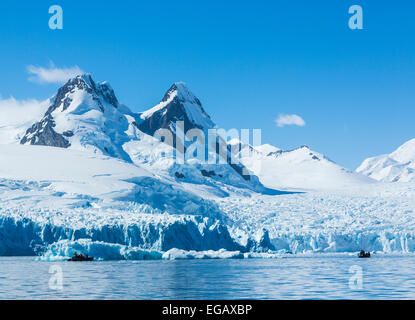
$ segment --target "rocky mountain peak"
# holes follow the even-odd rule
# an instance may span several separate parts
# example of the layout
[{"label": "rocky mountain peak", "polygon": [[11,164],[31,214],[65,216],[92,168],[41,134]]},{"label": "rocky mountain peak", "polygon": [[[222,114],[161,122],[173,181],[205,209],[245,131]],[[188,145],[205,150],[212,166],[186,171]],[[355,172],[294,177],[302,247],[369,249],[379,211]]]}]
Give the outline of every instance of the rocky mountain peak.
[{"label": "rocky mountain peak", "polygon": [[176,99],[183,103],[186,102],[193,103],[198,105],[202,108],[202,105],[199,99],[195,96],[184,82],[175,82],[168,90],[165,94],[161,102],[165,102],[171,100]]},{"label": "rocky mountain peak", "polygon": [[175,135],[175,123],[178,121],[183,121],[185,131],[195,128],[206,130],[214,127],[215,125],[208,114],[204,110],[200,101],[190,90],[184,82],[175,82],[166,92],[159,104],[141,114],[140,117],[142,121],[139,125],[140,130],[152,136],[157,130],[162,128],[170,130]]},{"label": "rocky mountain peak", "polygon": [[125,107],[121,108],[113,90],[107,82],[96,83],[90,74],[82,74],[68,80],[63,86],[59,88],[57,94],[51,99],[52,103],[40,121],[33,124],[26,132],[20,142],[22,144],[41,145],[66,148],[76,145],[75,148],[96,150],[104,154],[130,160],[120,146],[120,142],[128,139],[125,133],[129,126],[129,122],[124,113],[130,113],[129,109]]}]

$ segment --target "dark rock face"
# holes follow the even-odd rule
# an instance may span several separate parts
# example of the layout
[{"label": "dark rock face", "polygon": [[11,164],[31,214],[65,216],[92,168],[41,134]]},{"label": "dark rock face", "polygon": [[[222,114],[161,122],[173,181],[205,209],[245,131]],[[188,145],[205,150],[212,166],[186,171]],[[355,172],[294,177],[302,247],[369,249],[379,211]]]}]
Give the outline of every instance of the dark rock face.
[{"label": "dark rock face", "polygon": [[[184,129],[186,133],[189,129],[197,128],[202,130],[206,130],[210,128],[204,128],[200,125],[192,121],[189,117],[184,106],[185,100],[176,95],[165,107],[155,112],[149,117],[143,120],[138,126],[141,131],[153,136],[158,129],[169,129],[174,135],[175,133],[172,129],[177,121],[184,121]],[[166,102],[176,90],[179,90],[176,84],[173,84],[165,94],[161,102]],[[199,99],[195,97],[192,97],[193,99],[192,103],[194,103],[200,107],[200,111],[206,118],[210,119],[209,115],[205,112]],[[213,128],[213,121],[212,126]]]},{"label": "dark rock face", "polygon": [[209,177],[216,176],[216,173],[212,170],[206,171],[208,170],[202,169],[201,172],[202,175],[206,177]]},{"label": "dark rock face", "polygon": [[176,178],[181,179],[185,178],[185,175],[176,171],[175,174]]},{"label": "dark rock face", "polygon": [[[240,144],[235,148],[233,149],[231,145],[225,143],[225,142],[221,143],[217,142],[216,145],[216,152],[219,154],[225,154],[226,152],[227,157],[226,161],[244,180],[248,181],[252,180],[251,179],[250,175],[248,175],[244,174],[244,169],[247,169],[240,163],[235,163],[231,160],[235,158],[235,150],[239,152],[241,148],[241,144]],[[225,152],[222,151],[224,150],[219,150],[222,148],[226,148]]]},{"label": "dark rock face", "polygon": [[25,136],[21,139],[20,143],[23,144],[40,145],[57,147],[64,148],[68,148],[70,145],[69,141],[65,139],[64,135],[56,133],[54,129],[55,125],[52,116],[49,114],[40,121],[41,122],[36,123],[30,128],[26,132]]},{"label": "dark rock face", "polygon": [[69,130],[62,133],[62,135],[66,137],[71,137],[75,134],[71,131]]},{"label": "dark rock face", "polygon": [[157,112],[156,112],[150,117],[142,121],[139,125],[139,129],[143,132],[147,134],[152,135],[159,129],[167,129],[171,131],[175,135],[172,129],[174,123],[178,121],[184,121],[185,132],[193,128],[203,129],[197,125],[193,124],[188,118],[184,109],[181,103],[175,99],[164,108]]}]

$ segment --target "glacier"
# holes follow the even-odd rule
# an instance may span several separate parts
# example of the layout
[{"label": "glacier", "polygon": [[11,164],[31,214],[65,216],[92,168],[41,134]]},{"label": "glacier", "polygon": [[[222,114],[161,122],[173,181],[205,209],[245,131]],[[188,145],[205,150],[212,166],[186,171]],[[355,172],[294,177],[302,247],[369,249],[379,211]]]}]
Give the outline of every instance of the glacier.
[{"label": "glacier", "polygon": [[[369,189],[351,190],[336,193],[324,191],[300,193],[289,193],[275,196],[271,195],[232,193],[225,197],[207,193],[206,203],[212,202],[210,209],[219,212],[219,216],[204,216],[200,214],[186,215],[179,213],[167,213],[148,204],[111,200],[107,206],[103,200],[84,197],[79,205],[73,205],[81,200],[77,197],[67,198],[56,190],[50,190],[50,183],[26,183],[2,179],[0,183],[0,195],[4,201],[0,210],[0,255],[41,255],[50,260],[59,257],[65,257],[74,250],[96,256],[101,259],[182,259],[207,258],[277,257],[281,254],[332,253],[356,252],[363,248],[367,251],[389,253],[415,253],[415,223],[413,216],[415,209],[415,187],[401,183],[398,188],[381,183]],[[93,203],[86,206],[84,201]]]}]

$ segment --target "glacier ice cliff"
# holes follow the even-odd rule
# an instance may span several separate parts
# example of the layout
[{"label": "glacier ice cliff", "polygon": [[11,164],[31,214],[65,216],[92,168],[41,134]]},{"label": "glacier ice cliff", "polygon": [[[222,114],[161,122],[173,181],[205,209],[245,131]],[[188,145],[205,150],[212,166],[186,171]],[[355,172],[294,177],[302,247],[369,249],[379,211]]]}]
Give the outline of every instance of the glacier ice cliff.
[{"label": "glacier ice cliff", "polygon": [[61,226],[57,226],[47,223],[43,224],[35,222],[27,218],[17,220],[11,217],[0,217],[0,256],[32,255],[39,254],[49,245],[62,240],[68,240],[75,241],[81,239],[87,239],[112,244],[118,244],[131,247],[136,247],[147,250],[164,251],[174,248],[186,250],[217,250],[221,249],[238,250],[242,248],[230,235],[226,226],[212,219],[194,216],[190,217],[169,218],[167,221],[155,223],[144,219],[139,224],[125,225],[105,225],[98,227],[75,229]]},{"label": "glacier ice cliff", "polygon": [[368,251],[390,253],[410,253],[415,252],[415,232],[364,232],[317,234],[282,234],[269,238],[268,231],[264,232],[259,241],[251,237],[244,245],[231,236],[226,226],[212,219],[194,216],[185,218],[180,218],[164,223],[153,223],[149,221],[143,221],[139,224],[131,225],[104,225],[100,227],[75,229],[47,224],[40,224],[26,218],[19,220],[9,217],[0,217],[0,256],[12,256],[43,255],[45,259],[52,260],[58,257],[67,257],[72,255],[75,251],[84,253],[105,260],[123,260],[170,259],[215,258],[243,258],[243,253],[251,252],[262,253],[322,253],[355,252],[363,248]]}]

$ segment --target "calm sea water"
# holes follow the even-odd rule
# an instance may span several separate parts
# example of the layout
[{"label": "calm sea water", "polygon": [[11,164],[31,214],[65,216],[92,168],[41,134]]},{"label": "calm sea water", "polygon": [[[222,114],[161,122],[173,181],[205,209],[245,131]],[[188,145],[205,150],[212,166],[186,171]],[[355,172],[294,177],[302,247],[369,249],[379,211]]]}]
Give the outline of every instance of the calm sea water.
[{"label": "calm sea water", "polygon": [[[182,299],[415,299],[415,256],[378,256],[368,259],[361,259],[349,256],[316,256],[314,257],[292,257],[276,259],[228,260],[137,261],[71,262],[37,262],[34,257],[0,257],[0,299]],[[55,282],[57,274],[55,270],[62,271],[62,286],[59,290],[59,282]]]}]

